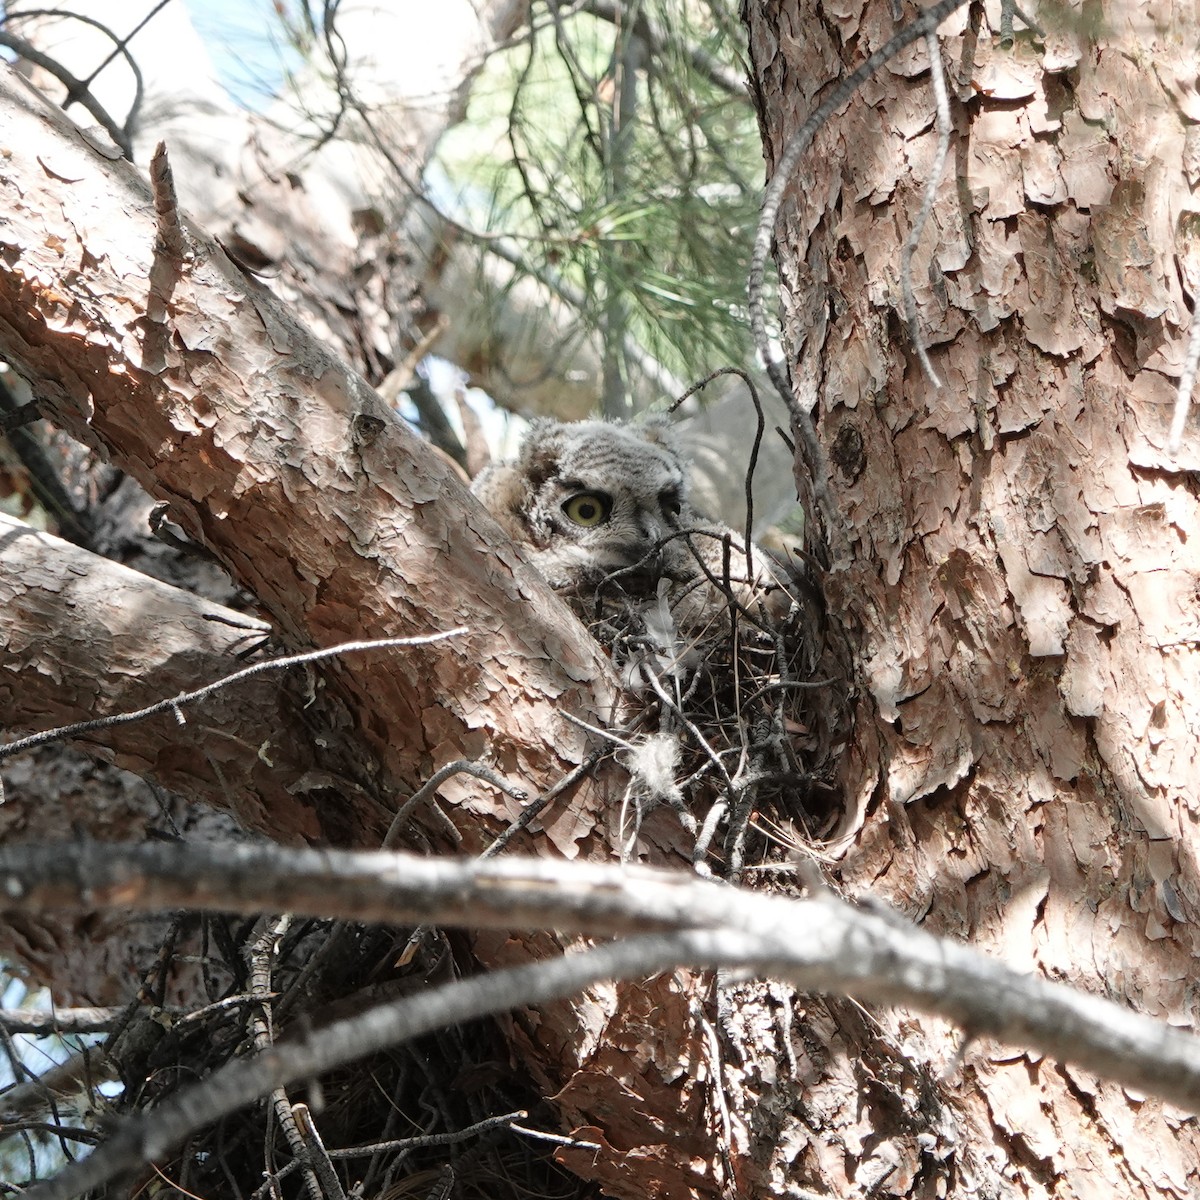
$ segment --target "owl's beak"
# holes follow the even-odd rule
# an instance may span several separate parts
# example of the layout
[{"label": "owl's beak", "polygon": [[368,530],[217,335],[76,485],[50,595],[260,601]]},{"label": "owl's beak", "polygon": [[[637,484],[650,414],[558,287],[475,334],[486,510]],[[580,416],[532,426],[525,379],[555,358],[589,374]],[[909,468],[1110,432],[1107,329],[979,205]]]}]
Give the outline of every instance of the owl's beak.
[{"label": "owl's beak", "polygon": [[661,551],[654,549],[654,543],[639,543],[626,543],[618,549],[623,560],[617,570],[626,569],[630,572],[620,574],[620,581],[627,591],[640,591],[651,588],[662,575],[664,567],[664,557]]}]

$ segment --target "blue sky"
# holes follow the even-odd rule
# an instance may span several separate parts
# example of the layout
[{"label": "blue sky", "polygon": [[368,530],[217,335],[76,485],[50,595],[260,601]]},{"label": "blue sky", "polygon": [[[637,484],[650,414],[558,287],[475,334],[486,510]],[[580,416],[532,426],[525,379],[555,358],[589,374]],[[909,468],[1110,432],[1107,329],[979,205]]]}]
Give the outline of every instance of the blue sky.
[{"label": "blue sky", "polygon": [[[282,27],[276,12],[276,0],[183,0],[197,32],[205,42],[223,84],[238,102],[252,109],[263,105],[282,78],[286,63],[297,63],[297,56],[282,44]],[[279,0],[286,8],[295,10],[298,0]]]}]

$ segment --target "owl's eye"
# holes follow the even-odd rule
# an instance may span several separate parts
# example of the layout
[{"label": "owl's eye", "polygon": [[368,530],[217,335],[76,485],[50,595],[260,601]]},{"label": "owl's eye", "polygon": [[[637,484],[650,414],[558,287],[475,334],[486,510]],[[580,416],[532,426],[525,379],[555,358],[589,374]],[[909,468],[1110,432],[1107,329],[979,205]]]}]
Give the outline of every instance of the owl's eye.
[{"label": "owl's eye", "polygon": [[665,515],[671,519],[677,518],[681,512],[681,500],[679,492],[673,489],[669,489],[660,494],[659,499],[660,508]]},{"label": "owl's eye", "polygon": [[595,492],[582,492],[568,498],[562,505],[562,510],[569,520],[578,525],[585,527],[596,527],[608,520],[611,512],[611,500],[606,494]]}]

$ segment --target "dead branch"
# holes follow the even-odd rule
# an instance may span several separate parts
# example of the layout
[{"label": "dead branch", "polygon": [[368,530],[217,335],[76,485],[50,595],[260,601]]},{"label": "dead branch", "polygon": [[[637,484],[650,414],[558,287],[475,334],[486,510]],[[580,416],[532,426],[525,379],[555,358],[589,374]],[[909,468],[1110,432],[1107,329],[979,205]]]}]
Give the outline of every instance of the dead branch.
[{"label": "dead branch", "polygon": [[[271,627],[257,618],[202,599],[0,514],[0,698],[0,724],[11,733],[39,727],[76,725],[117,712],[187,693],[229,672],[240,656],[270,635]],[[312,808],[303,801],[321,789],[355,796],[359,790],[352,776],[340,773],[332,759],[315,760],[311,735],[275,680],[260,675],[209,699],[202,713],[183,729],[172,719],[93,727],[79,744],[189,800],[214,801],[213,772],[223,781],[220,800],[235,806],[250,828],[289,840],[312,822]],[[313,697],[331,744],[340,740],[325,695]],[[22,803],[20,796],[10,795],[9,805]]]},{"label": "dead branch", "polygon": [[13,1009],[0,1009],[0,1024],[10,1032],[38,1036],[105,1032],[115,1024],[123,1010],[116,1007],[74,1007],[70,1008],[55,1008],[52,1012],[29,1008]]},{"label": "dead branch", "polygon": [[[635,934],[594,961],[616,975],[593,974],[580,954],[519,971],[489,975],[502,999],[491,1005],[473,990],[444,989],[446,1016],[427,1028],[545,999],[569,978],[618,978],[685,965],[738,967],[788,981],[800,989],[850,994],[861,1000],[906,1005],[956,1021],[972,1037],[987,1036],[1052,1055],[1191,1109],[1200,1109],[1200,1039],[1099,997],[1012,970],[972,949],[925,932],[894,914],[859,909],[822,890],[803,900],[754,893],[680,874],[644,868],[526,859],[455,861],[398,854],[295,850],[264,846],[178,847],[69,846],[0,848],[0,891],[13,909],[124,907],[152,910],[185,906],[213,911],[280,911],[368,921],[418,921],[475,928],[552,928],[597,936]],[[269,1064],[271,1089],[342,1062],[330,1045],[359,1046],[360,1031],[343,1029],[319,1046],[302,1071]],[[396,1028],[375,1009],[369,1040]],[[511,1000],[517,977],[534,992]]]},{"label": "dead branch", "polygon": [[128,132],[122,129],[92,94],[86,81],[78,79],[55,59],[41,51],[26,39],[5,30],[0,30],[0,45],[4,46],[20,57],[46,71],[65,86],[70,100],[81,104],[105,131],[127,159],[132,159],[132,146]]}]

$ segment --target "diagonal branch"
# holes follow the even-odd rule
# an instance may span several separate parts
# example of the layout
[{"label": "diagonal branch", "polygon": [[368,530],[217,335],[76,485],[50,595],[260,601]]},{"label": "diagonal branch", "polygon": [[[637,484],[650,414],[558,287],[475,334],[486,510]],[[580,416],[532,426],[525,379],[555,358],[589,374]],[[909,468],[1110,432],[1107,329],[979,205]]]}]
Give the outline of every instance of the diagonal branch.
[{"label": "diagonal branch", "polygon": [[[406,431],[361,379],[330,356],[266,290],[240,272],[202,231],[183,224],[194,256],[173,273],[169,305],[156,320],[129,317],[148,303],[160,262],[154,207],[145,182],[128,163],[107,161],[78,139],[68,121],[6,71],[0,73],[8,152],[0,199],[10,216],[0,239],[18,252],[0,256],[0,353],[38,385],[46,410],[61,427],[102,449],[160,499],[191,538],[212,551],[271,614],[283,641],[300,649],[371,638],[420,637],[466,625],[470,634],[420,645],[404,663],[346,659],[328,671],[352,712],[366,750],[378,756],[386,783],[414,789],[441,763],[490,751],[508,758],[514,780],[550,781],[567,774],[587,757],[587,738],[560,714],[564,708],[594,720],[617,700],[608,662],[572,615],[506,543],[497,526],[427,445]],[[604,788],[585,779],[560,815],[566,839],[583,840],[602,821]],[[462,836],[480,846],[509,823],[510,815],[497,798],[491,830],[481,832],[472,816]],[[387,824],[348,832],[357,844],[377,844]]]},{"label": "diagonal branch", "polygon": [[[189,691],[235,668],[240,655],[270,635],[271,627],[253,616],[207,601],[0,514],[0,724],[7,733],[78,723]],[[76,743],[182,796],[201,801],[211,799],[214,770],[223,782],[223,799],[245,814],[259,814],[258,831],[287,837],[310,822],[298,804],[303,780],[316,766],[309,729],[289,712],[277,681],[258,677],[209,700],[201,716],[183,729],[172,719],[94,729]],[[330,784],[334,779],[331,757],[322,764]],[[347,777],[339,782],[349,792],[354,786]],[[14,793],[9,806],[19,806],[23,799]]]},{"label": "diagonal branch", "polygon": [[0,848],[0,890],[12,907],[31,910],[125,906],[148,911],[180,907],[247,914],[286,910],[294,914],[391,923],[424,922],[472,928],[550,928],[596,936],[709,929],[762,940],[736,961],[794,981],[805,989],[845,991],[864,999],[906,1004],[953,1019],[975,1036],[986,1034],[1037,1048],[1187,1105],[1200,1106],[1200,1040],[1105,1000],[1007,968],[972,949],[927,933],[890,912],[865,911],[822,891],[803,901],[753,892],[658,869],[537,859],[449,860],[379,852],[319,851],[243,844],[224,846],[68,846]]}]

